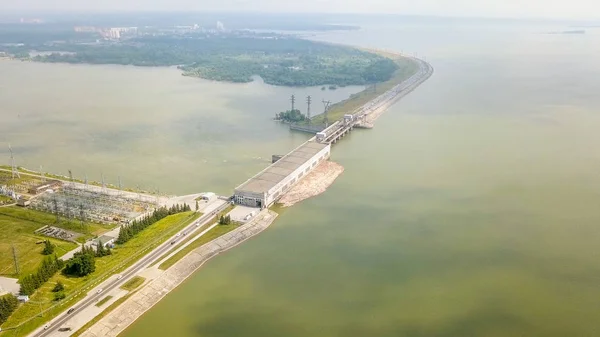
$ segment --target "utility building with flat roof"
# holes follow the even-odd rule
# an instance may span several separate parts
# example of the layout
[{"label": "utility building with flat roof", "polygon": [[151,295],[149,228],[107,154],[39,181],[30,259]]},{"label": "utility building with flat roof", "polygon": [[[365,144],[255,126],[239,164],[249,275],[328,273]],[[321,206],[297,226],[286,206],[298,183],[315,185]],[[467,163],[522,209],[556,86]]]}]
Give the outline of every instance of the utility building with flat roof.
[{"label": "utility building with flat roof", "polygon": [[330,156],[330,144],[323,144],[316,142],[313,138],[292,151],[235,189],[234,196],[234,202],[241,205],[264,208],[268,207],[272,204],[302,178],[324,160],[327,160]]}]

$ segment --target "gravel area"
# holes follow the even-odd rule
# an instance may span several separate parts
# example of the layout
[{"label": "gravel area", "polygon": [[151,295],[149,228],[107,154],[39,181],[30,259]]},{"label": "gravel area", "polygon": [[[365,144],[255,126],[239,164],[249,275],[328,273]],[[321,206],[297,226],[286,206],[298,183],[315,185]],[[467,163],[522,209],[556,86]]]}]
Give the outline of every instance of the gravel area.
[{"label": "gravel area", "polygon": [[306,199],[316,196],[326,191],[329,186],[332,185],[336,178],[343,173],[344,169],[341,165],[332,161],[324,161],[312,171],[281,198],[279,202],[284,207],[288,207]]}]

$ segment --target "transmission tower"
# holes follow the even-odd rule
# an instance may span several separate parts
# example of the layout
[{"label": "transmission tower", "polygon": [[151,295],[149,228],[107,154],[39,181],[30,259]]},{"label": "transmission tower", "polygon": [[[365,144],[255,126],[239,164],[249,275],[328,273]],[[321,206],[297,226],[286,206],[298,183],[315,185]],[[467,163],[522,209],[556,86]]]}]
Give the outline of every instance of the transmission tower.
[{"label": "transmission tower", "polygon": [[88,178],[86,173],[84,176],[85,191],[86,190],[88,189]]},{"label": "transmission tower", "polygon": [[101,178],[102,192],[106,192],[106,186],[104,176],[102,172],[101,174]]},{"label": "transmission tower", "polygon": [[58,206],[58,204],[55,193],[53,196],[53,201],[54,211],[56,215],[56,223],[59,223],[60,219],[59,211]]},{"label": "transmission tower", "polygon": [[324,105],[324,121],[326,128],[328,125],[328,112],[331,102],[329,101],[322,100],[322,101]]},{"label": "transmission tower", "polygon": [[118,176],[118,190],[119,188],[118,195],[121,196],[122,194],[122,184],[120,176]]},{"label": "transmission tower", "polygon": [[43,171],[43,167],[44,166],[40,165],[39,171],[42,178],[42,182],[45,183],[46,181],[45,173]]},{"label": "transmission tower", "polygon": [[291,100],[291,111],[294,111],[295,109],[295,95],[291,95],[290,102]]},{"label": "transmission tower", "polygon": [[71,212],[69,200],[71,198],[67,195],[65,199],[65,207],[66,217],[67,219],[71,219]]},{"label": "transmission tower", "polygon": [[307,98],[307,115],[308,123],[310,124],[311,115],[310,112],[310,108],[312,100],[310,94]]},{"label": "transmission tower", "polygon": [[19,178],[20,178],[20,175],[15,164],[14,157],[14,156],[11,145],[9,144],[10,157],[11,161],[12,179]]},{"label": "transmission tower", "polygon": [[80,203],[79,206],[79,212],[81,223],[82,230],[83,229],[85,229],[85,223],[84,225],[85,219],[85,214],[84,207],[83,203]]},{"label": "transmission tower", "polygon": [[71,187],[73,187],[74,186],[73,181],[74,183],[72,172],[70,169],[68,170],[70,182],[71,183]]},{"label": "transmission tower", "polygon": [[14,262],[15,271],[18,276],[20,273],[20,268],[18,262],[18,257],[16,248],[13,244],[12,246],[12,250]]}]

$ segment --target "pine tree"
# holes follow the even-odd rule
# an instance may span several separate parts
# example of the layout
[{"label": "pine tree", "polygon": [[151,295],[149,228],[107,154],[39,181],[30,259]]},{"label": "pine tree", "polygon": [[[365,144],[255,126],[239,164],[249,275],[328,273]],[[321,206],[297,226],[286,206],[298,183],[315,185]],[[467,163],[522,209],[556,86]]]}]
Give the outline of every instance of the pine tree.
[{"label": "pine tree", "polygon": [[50,255],[54,253],[55,246],[49,241],[51,240],[45,240],[44,243],[44,248],[42,252],[43,255]]},{"label": "pine tree", "polygon": [[57,270],[57,271],[62,269],[64,266],[64,261],[58,258],[56,254],[54,256],[54,262],[56,266]]},{"label": "pine tree", "polygon": [[100,239],[97,244],[97,247],[95,255],[97,257],[101,257],[105,256],[105,251],[103,242]]},{"label": "pine tree", "polygon": [[13,295],[12,294],[8,294],[1,297],[0,298],[0,324],[3,324],[10,316],[18,306],[18,302],[17,298]]}]

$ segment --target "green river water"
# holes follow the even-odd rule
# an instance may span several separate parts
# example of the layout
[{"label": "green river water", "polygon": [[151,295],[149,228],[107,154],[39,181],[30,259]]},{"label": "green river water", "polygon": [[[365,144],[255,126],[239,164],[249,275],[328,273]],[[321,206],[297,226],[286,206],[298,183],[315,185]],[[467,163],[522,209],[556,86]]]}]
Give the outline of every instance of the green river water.
[{"label": "green river water", "polygon": [[[345,166],[345,172],[324,194],[286,209],[267,232],[212,260],[129,328],[123,336],[200,336],[205,337],[258,336],[600,336],[600,131],[600,31],[579,36],[539,34],[551,30],[560,30],[560,25],[481,23],[460,24],[434,21],[423,23],[373,25],[356,32],[330,33],[313,38],[380,48],[419,52],[436,68],[434,76],[381,117],[373,130],[357,130],[334,147],[331,159]],[[18,80],[36,84],[19,90],[34,92],[26,101],[42,110],[65,103],[56,113],[72,112],[57,119],[19,108],[24,104],[10,97],[1,98],[26,117],[14,117],[12,131],[1,135],[0,142],[20,138],[22,154],[62,171],[72,165],[121,175],[140,184],[179,194],[208,189],[226,193],[266,164],[264,159],[306,139],[266,120],[274,109],[284,109],[288,93],[301,90],[275,88],[256,83],[244,87],[182,78],[168,69],[104,68],[7,63],[15,67],[35,68]],[[86,110],[67,110],[78,88],[48,98],[35,76],[37,66],[45,70],[40,77],[46,77],[56,67],[70,67],[82,79],[97,73],[95,94],[84,93]],[[110,71],[127,83],[112,83]],[[170,84],[148,82],[152,77]],[[28,133],[26,127],[36,128],[37,133]]]}]

